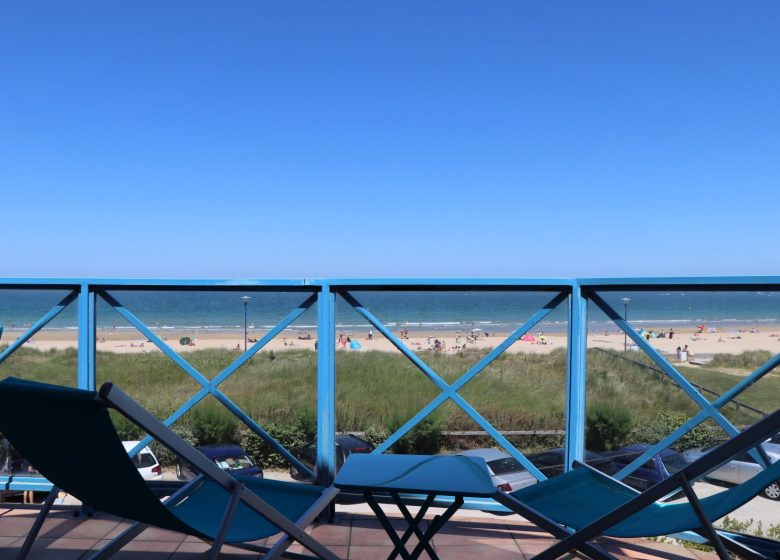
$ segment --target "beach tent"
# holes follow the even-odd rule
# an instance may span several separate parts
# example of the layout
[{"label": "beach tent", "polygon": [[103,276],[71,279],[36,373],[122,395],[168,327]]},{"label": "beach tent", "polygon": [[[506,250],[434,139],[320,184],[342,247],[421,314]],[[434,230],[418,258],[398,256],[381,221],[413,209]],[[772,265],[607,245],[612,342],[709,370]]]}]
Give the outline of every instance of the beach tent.
[{"label": "beach tent", "polygon": [[361,348],[361,346],[359,342],[354,340],[350,342],[350,348],[354,350],[360,350]]},{"label": "beach tent", "polygon": [[532,343],[536,342],[536,338],[533,335],[527,334],[520,339],[523,341],[529,342]]}]

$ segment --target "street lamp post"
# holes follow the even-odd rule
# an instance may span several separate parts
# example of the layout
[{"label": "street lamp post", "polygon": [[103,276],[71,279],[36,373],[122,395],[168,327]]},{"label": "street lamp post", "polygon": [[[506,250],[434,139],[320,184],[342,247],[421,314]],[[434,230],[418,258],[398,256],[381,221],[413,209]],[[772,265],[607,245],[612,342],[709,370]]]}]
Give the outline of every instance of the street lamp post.
[{"label": "street lamp post", "polygon": [[[624,315],[623,319],[627,324],[627,307],[631,300],[627,297],[623,297],[622,301],[624,305]],[[627,351],[627,334],[624,330],[624,352]]]},{"label": "street lamp post", "polygon": [[249,300],[251,299],[250,296],[242,296],[241,299],[244,305],[244,351],[248,350],[247,349],[247,311]]}]

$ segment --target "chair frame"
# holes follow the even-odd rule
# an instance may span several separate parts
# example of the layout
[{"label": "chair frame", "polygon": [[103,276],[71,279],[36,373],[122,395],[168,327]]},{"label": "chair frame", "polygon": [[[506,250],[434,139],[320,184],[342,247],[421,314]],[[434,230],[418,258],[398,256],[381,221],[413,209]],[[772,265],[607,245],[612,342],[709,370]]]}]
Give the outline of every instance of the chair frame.
[{"label": "chair frame", "polygon": [[[143,429],[150,435],[193,465],[201,473],[165,500],[164,504],[172,504],[185,498],[199,486],[204,478],[211,479],[230,493],[231,497],[222,517],[220,525],[209,552],[209,560],[217,560],[239,502],[242,502],[281,530],[283,536],[270,548],[260,547],[243,543],[230,543],[236,546],[258,552],[266,552],[264,559],[275,560],[282,556],[298,558],[312,558],[308,556],[285,552],[294,540],[319,557],[328,560],[339,560],[338,556],[304,531],[334,500],[339,490],[333,486],[326,488],[319,499],[297,520],[293,522],[256,494],[217,466],[171,430],[123,391],[110,382],[103,384],[95,398],[106,407],[113,408]],[[148,525],[142,522],[136,522],[100,550],[90,556],[88,560],[105,560],[124,546],[144,530]],[[49,494],[33,526],[17,556],[17,560],[25,560],[40,529],[59,491],[55,486]]]}]

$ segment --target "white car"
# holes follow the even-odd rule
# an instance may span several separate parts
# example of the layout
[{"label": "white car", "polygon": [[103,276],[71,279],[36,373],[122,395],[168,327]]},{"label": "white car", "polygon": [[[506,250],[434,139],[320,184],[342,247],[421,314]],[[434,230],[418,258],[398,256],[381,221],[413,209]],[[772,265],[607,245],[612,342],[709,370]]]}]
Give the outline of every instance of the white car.
[{"label": "white car", "polygon": [[[763,467],[747,452],[743,452],[730,461],[722,465],[708,474],[706,478],[712,480],[724,482],[731,484],[741,484],[762,471]],[[764,489],[760,495],[773,500],[780,500],[780,481],[776,481]],[[698,459],[716,446],[706,448],[694,449],[685,452],[683,456],[689,463]],[[762,444],[772,464],[780,460],[780,453],[775,453],[770,449],[769,444]]]},{"label": "white car", "polygon": [[459,455],[477,457],[484,459],[490,472],[492,481],[495,487],[507,492],[512,492],[533,484],[537,482],[536,478],[532,475],[515,459],[506,453],[490,448],[477,449],[469,450],[457,453]]},{"label": "white car", "polygon": [[[132,460],[144,480],[159,480],[162,475],[162,468],[156,457],[149,447],[144,447]],[[138,445],[141,441],[123,441],[122,443],[125,449],[128,453]]]}]

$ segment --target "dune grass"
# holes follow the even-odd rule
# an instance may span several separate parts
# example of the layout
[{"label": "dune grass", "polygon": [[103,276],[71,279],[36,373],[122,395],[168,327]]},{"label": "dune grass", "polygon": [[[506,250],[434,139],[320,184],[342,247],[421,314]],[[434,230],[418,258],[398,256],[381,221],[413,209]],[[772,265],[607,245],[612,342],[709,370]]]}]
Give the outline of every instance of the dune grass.
[{"label": "dune grass", "polygon": [[[460,394],[497,428],[509,430],[556,429],[564,428],[566,354],[562,348],[547,354],[505,354],[493,363],[463,388]],[[393,427],[400,425],[439,394],[438,388],[401,354],[374,352],[337,352],[337,429],[342,430],[362,430],[369,426]],[[220,387],[230,399],[259,422],[281,422],[300,417],[314,417],[316,410],[316,353],[306,350],[259,353]],[[698,410],[694,403],[672,383],[662,383],[660,374],[601,352],[589,351],[587,403],[618,403],[631,411],[638,423],[653,419],[659,410],[672,410],[692,415]],[[199,385],[161,353],[123,354],[97,352],[97,384],[111,380],[159,416],[168,416],[197,391]],[[0,365],[0,376],[10,375],[69,386],[76,384],[77,352],[71,349],[44,352],[23,347]],[[487,352],[474,350],[454,355],[426,353],[421,356],[448,384],[454,382]],[[236,350],[211,349],[188,352],[185,359],[211,379],[240,354]],[[742,396],[744,401],[763,410],[773,411],[780,400],[780,375],[771,374]],[[691,380],[722,392],[736,383],[739,378],[712,368],[682,368],[682,372]],[[479,429],[473,421],[450,402],[433,414],[441,430]],[[724,412],[736,422],[746,423],[756,420],[742,412],[725,408]],[[753,363],[736,358],[728,363]],[[197,406],[209,406],[206,400]]]}]

